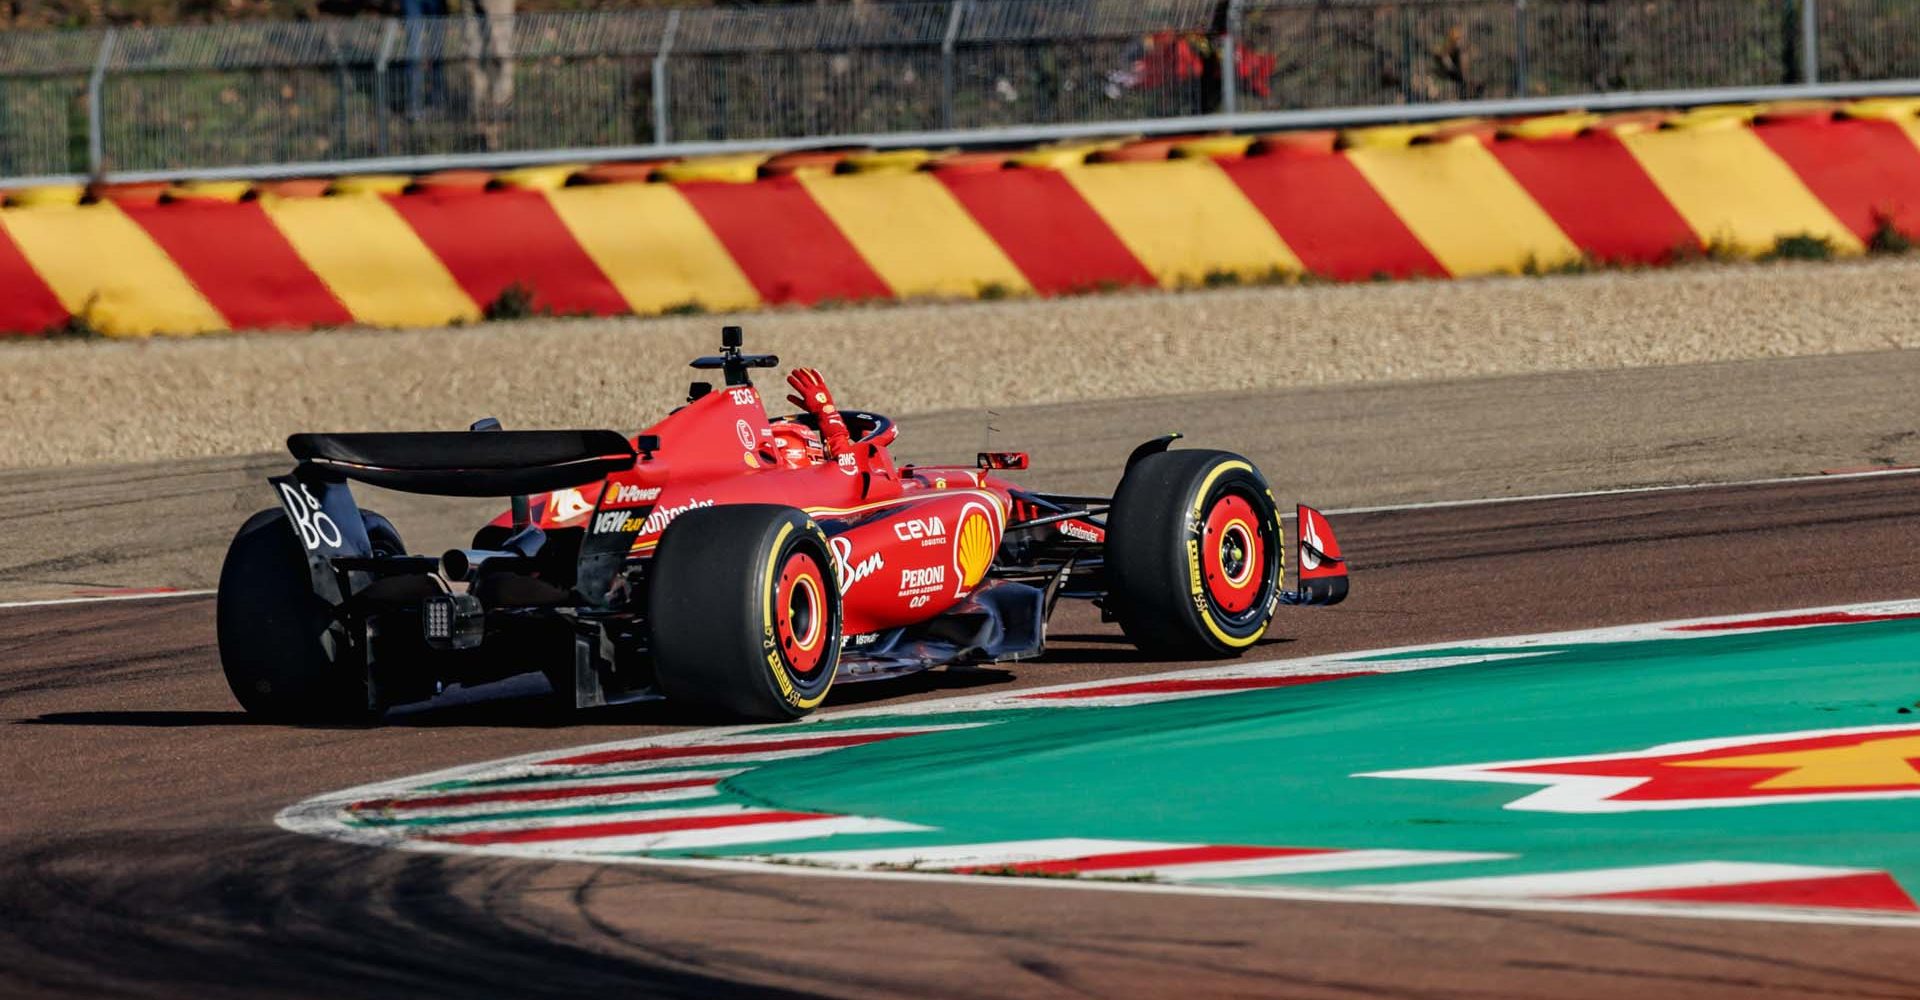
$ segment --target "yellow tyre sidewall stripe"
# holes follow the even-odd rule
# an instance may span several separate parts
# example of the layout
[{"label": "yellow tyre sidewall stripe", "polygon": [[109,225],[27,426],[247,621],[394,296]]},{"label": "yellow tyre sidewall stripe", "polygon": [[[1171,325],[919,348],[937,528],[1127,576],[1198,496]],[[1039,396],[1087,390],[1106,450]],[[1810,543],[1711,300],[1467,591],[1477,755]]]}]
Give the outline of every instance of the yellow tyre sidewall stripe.
[{"label": "yellow tyre sidewall stripe", "polygon": [[[1264,634],[1267,621],[1271,621],[1271,608],[1268,609],[1260,627],[1244,637],[1233,636],[1222,630],[1213,618],[1205,593],[1203,569],[1200,559],[1198,540],[1190,534],[1184,551],[1188,562],[1187,570],[1193,605],[1202,622],[1216,639],[1230,648],[1241,649],[1252,645]],[[1189,524],[1203,524],[1207,499],[1215,483],[1226,473],[1238,470],[1255,474],[1251,465],[1244,461],[1234,460],[1218,464],[1202,482],[1196,492],[1189,511]]]},{"label": "yellow tyre sidewall stripe", "polygon": [[[828,671],[827,681],[818,694],[810,698],[802,696],[794,684],[779,648],[774,619],[774,610],[778,599],[777,590],[779,572],[783,561],[780,556],[786,540],[794,529],[792,523],[782,523],[772,545],[773,558],[769,559],[764,569],[763,602],[763,635],[765,639],[765,665],[771,674],[782,697],[789,705],[802,710],[811,710],[823,702],[832,687],[838,663],[823,663],[822,668]],[[828,641],[835,641],[835,637],[827,636]]]}]

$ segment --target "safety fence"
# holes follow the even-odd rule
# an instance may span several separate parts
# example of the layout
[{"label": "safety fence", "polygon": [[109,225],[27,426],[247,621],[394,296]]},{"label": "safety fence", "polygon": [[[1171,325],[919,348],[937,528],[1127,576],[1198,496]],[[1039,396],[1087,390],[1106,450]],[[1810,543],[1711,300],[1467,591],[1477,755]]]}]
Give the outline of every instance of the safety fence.
[{"label": "safety fence", "polygon": [[737,180],[646,181],[567,168],[485,177],[397,179],[388,194],[336,184],[336,194],[301,196],[285,188],[190,190],[168,203],[152,192],[79,204],[0,208],[0,330],[18,332],[193,333],[237,328],[441,324],[501,313],[652,314],[900,298],[1059,295],[1110,288],[1467,275],[1612,264],[1654,264],[1710,253],[1757,255],[1788,244],[1824,254],[1898,248],[1920,229],[1920,97],[1829,106],[1711,107],[1683,113],[1563,114],[1501,124],[1483,122],[1113,144],[1104,147],[870,160],[849,174],[826,153],[745,169]]},{"label": "safety fence", "polygon": [[854,4],[522,14],[514,18],[365,19],[0,34],[0,178],[21,178],[532,151],[590,151],[691,141],[817,138],[1091,122],[1114,123],[1230,112],[1432,104],[1445,101],[1920,77],[1920,0],[875,0]]}]

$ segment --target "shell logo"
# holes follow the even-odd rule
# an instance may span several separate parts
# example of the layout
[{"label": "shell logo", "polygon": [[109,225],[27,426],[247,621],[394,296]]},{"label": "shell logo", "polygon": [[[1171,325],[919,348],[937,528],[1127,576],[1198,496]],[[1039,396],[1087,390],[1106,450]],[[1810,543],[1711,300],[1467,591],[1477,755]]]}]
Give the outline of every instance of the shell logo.
[{"label": "shell logo", "polygon": [[992,521],[981,506],[970,504],[963,511],[960,526],[955,535],[954,559],[960,578],[959,594],[963,594],[972,589],[983,578],[991,564],[997,545]]}]

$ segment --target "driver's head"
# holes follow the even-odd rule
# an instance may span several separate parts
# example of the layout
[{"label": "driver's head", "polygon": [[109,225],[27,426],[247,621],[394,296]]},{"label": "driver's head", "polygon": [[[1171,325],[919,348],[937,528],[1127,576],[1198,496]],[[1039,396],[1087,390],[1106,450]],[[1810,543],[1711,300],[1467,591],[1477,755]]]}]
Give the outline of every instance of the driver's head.
[{"label": "driver's head", "polygon": [[776,421],[771,426],[773,435],[770,441],[762,445],[761,457],[770,464],[790,468],[801,468],[824,461],[825,455],[819,435],[812,429],[794,421]]}]

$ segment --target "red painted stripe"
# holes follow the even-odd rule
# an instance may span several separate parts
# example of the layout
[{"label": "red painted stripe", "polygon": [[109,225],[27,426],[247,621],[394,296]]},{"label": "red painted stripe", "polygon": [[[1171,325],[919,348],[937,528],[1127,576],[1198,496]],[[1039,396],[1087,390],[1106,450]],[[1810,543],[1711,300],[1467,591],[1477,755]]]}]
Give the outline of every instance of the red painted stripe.
[{"label": "red painted stripe", "polygon": [[657,820],[637,820],[503,831],[484,831],[428,837],[423,839],[474,846],[596,839],[632,835],[719,828],[833,818],[827,814],[779,811],[764,811]]},{"label": "red painted stripe", "polygon": [[1700,240],[1619,139],[1608,132],[1571,137],[1493,142],[1488,147],[1502,165],[1574,243],[1593,256],[1604,261],[1658,262],[1670,258],[1675,248],[1696,246]]},{"label": "red painted stripe", "polygon": [[1021,699],[1048,700],[1075,700],[1144,694],[1252,690],[1312,684],[1352,677],[1372,675],[1378,671],[1355,671],[1347,673],[1291,676],[1173,679],[1122,683],[1063,691],[1039,692],[1017,696]]},{"label": "red painted stripe", "polygon": [[1344,280],[1364,280],[1377,276],[1446,276],[1447,272],[1344,155],[1318,156],[1258,156],[1220,164],[1312,274]]},{"label": "red painted stripe", "polygon": [[711,229],[766,302],[810,304],[828,299],[856,301],[890,297],[892,292],[794,177],[781,177],[748,184],[701,182],[682,184],[678,189]]},{"label": "red painted stripe", "polygon": [[1595,895],[1580,898],[1658,900],[1830,908],[1906,912],[1920,912],[1920,908],[1894,879],[1885,873],[1875,872],[1854,875],[1741,884],[1678,888]]},{"label": "red painted stripe", "polygon": [[478,195],[457,193],[393,195],[387,199],[475,302],[485,306],[495,301],[510,284],[518,283],[533,291],[535,307],[564,313],[623,314],[631,310],[628,303],[563,223],[546,198],[537,191],[505,190]]},{"label": "red painted stripe", "polygon": [[911,732],[885,731],[881,732],[854,732],[823,736],[714,744],[646,747],[605,751],[541,762],[546,765],[591,765],[728,755],[744,755],[806,749],[829,749],[866,744],[915,734]]},{"label": "red painted stripe", "polygon": [[349,809],[356,812],[413,810],[452,807],[486,803],[539,802],[716,785],[717,778],[686,778],[674,780],[642,781],[556,788],[529,788],[495,792],[462,793],[420,798],[393,798],[369,800],[352,804]]},{"label": "red painted stripe", "polygon": [[996,866],[976,866],[954,869],[956,873],[1005,872],[1024,874],[1056,874],[1213,863],[1268,858],[1326,854],[1335,852],[1322,849],[1300,849],[1210,845],[1096,855],[1082,858],[1039,861]]},{"label": "red painted stripe", "polygon": [[31,266],[6,231],[0,224],[0,288],[5,288],[5,294],[0,296],[0,336],[19,334],[39,334],[48,328],[65,322],[71,316],[50,288]]},{"label": "red painted stripe", "polygon": [[1884,120],[1840,120],[1827,123],[1808,121],[1759,125],[1753,131],[1788,165],[1826,206],[1858,236],[1865,240],[1875,231],[1877,214],[1889,215],[1898,227],[1907,233],[1920,233],[1920,150],[1900,126]]},{"label": "red painted stripe", "polygon": [[1920,612],[1873,614],[1849,612],[1827,612],[1814,614],[1791,615],[1735,621],[1673,626],[1668,631],[1695,632],[1719,631],[1755,628],[1783,628],[1807,626],[1871,622],[1920,618]]},{"label": "red painted stripe", "polygon": [[933,173],[1017,266],[1035,289],[1044,294],[1084,292],[1109,284],[1150,286],[1156,284],[1154,277],[1060,172],[1040,170],[1002,170],[989,172],[937,171]]},{"label": "red painted stripe", "polygon": [[171,204],[125,205],[120,210],[141,226],[233,328],[311,327],[349,324],[354,318],[303,260],[256,202],[189,201]]}]

